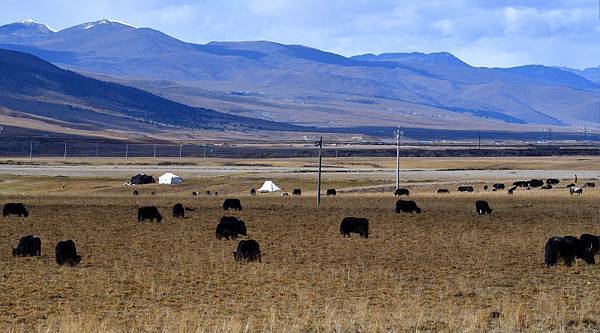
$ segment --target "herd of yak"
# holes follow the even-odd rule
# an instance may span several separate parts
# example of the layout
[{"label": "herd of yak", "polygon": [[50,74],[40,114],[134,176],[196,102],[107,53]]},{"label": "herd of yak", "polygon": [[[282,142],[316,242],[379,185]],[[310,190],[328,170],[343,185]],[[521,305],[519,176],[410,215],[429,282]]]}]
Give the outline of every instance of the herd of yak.
[{"label": "herd of yak", "polygon": [[[567,266],[571,266],[576,257],[590,264],[595,264],[595,257],[600,251],[600,237],[589,234],[583,234],[578,238],[573,236],[557,237],[552,237],[547,240],[545,248],[545,265],[550,266],[556,265],[559,260],[563,260]],[[223,216],[215,228],[216,239],[236,240],[239,235],[247,236],[247,229],[244,221],[232,216]],[[77,252],[75,243],[71,240],[58,241],[55,250],[55,259],[58,265],[76,266],[80,263],[81,257]],[[358,234],[362,238],[368,238],[369,232],[369,220],[365,218],[353,217],[345,217],[340,224],[340,234],[344,237],[349,237],[353,233]],[[255,240],[250,239],[238,241],[237,250],[233,253],[235,261],[256,261],[261,262],[261,253],[259,243]],[[16,248],[12,249],[12,256],[41,256],[41,240],[38,236],[28,235],[21,238]],[[512,187],[507,190],[510,195],[519,187],[526,189],[538,187],[545,189],[551,189],[560,183],[559,179],[549,179],[545,181],[533,179],[529,181],[520,181],[514,182]],[[142,222],[146,220],[160,223],[164,218],[155,206],[138,207],[137,221]],[[16,215],[20,217],[29,217],[29,212],[23,203],[5,203],[3,210],[3,216]],[[396,200],[395,213],[415,213],[420,214],[421,210],[413,200]],[[240,199],[228,198],[223,201],[223,210],[230,210],[241,211],[242,207]],[[195,210],[178,203],[172,207],[172,218],[185,218],[185,212]],[[492,214],[492,210],[486,201],[478,200],[475,204],[476,215]],[[566,185],[571,194],[582,194],[583,189],[573,184]],[[399,188],[394,191],[394,196],[410,196],[410,190],[403,188]],[[466,185],[458,186],[458,192],[474,192],[474,187]],[[505,185],[501,183],[492,184],[492,191],[498,191],[506,189]],[[327,189],[327,195],[337,195],[336,189]],[[449,193],[449,189],[436,189],[438,194]],[[301,195],[301,189],[295,189],[292,195]],[[584,187],[595,187],[595,183],[586,183]],[[483,186],[484,192],[489,190],[488,184]],[[256,195],[256,190],[252,189],[249,194]],[[138,195],[139,191],[133,191],[134,195]],[[199,195],[196,191],[191,195]]]}]

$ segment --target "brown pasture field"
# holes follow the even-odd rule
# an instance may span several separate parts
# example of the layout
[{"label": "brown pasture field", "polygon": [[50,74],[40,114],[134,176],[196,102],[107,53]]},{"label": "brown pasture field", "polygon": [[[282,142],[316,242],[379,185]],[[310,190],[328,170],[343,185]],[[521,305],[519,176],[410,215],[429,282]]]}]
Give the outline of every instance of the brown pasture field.
[{"label": "brown pasture field", "polygon": [[[337,198],[324,197],[321,209],[315,209],[315,196],[281,197],[275,194],[250,197],[246,189],[256,176],[240,175],[191,180],[182,186],[165,188],[158,185],[142,188],[142,195],[134,197],[121,179],[2,175],[0,179],[0,202],[24,202],[32,214],[27,218],[9,217],[0,219],[0,332],[374,332],[591,331],[600,329],[600,307],[599,266],[578,262],[572,267],[546,268],[543,262],[544,241],[554,235],[600,234],[600,189],[585,189],[582,196],[570,196],[565,189],[518,191],[511,197],[504,192],[436,195],[432,185],[411,188],[411,197],[424,211],[420,215],[394,213],[395,198],[388,193],[341,193]],[[232,257],[238,241],[215,240],[215,224],[224,215],[235,215],[246,221],[250,237],[260,242],[263,263],[236,263]],[[59,267],[54,261],[54,244],[63,239],[74,239],[83,258],[78,268]],[[10,251],[21,236],[34,233],[42,238],[42,258],[13,258]],[[348,215],[370,219],[370,238],[341,238],[338,223]],[[166,218],[160,223],[136,223],[136,205],[156,205]],[[224,213],[221,207],[224,197],[240,197],[244,211]],[[196,209],[183,219],[170,218],[170,209],[177,201]],[[475,216],[474,201],[486,199],[495,211],[491,216]],[[341,179],[330,180],[328,186],[340,188],[365,185],[369,180]],[[220,190],[221,196],[190,196],[190,192],[197,188]],[[288,189],[306,182],[305,178],[275,179]],[[159,192],[155,197],[147,193],[155,188]]]}]

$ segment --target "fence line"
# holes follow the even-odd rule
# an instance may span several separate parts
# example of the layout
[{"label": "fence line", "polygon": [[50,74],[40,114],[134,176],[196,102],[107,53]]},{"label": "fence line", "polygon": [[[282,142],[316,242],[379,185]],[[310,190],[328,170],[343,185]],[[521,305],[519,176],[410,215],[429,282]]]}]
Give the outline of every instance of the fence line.
[{"label": "fence line", "polygon": [[[183,144],[165,143],[148,143],[85,141],[30,139],[0,139],[0,157],[29,158],[97,158],[206,158],[210,157],[229,158],[307,157],[315,157],[314,142],[302,145],[296,144],[293,148],[288,145],[274,145],[270,147],[265,145],[246,145],[194,143]],[[480,148],[478,142],[470,144],[460,143],[418,144],[417,148],[405,149],[400,152],[401,156],[520,156],[528,154],[534,156],[570,155],[600,155],[600,148],[596,142],[565,144],[561,145],[549,143],[526,144],[514,145],[507,144],[503,145],[490,141],[482,141]],[[324,157],[343,157],[352,156],[387,157],[396,156],[396,149],[389,144],[386,148],[374,143],[358,149],[349,148],[338,142],[324,142]],[[526,150],[526,154],[518,152]]]},{"label": "fence line", "polygon": [[49,157],[66,159],[70,157],[92,157],[101,158],[108,157],[137,158],[141,157],[146,158],[156,158],[175,157],[179,158],[190,157],[207,157],[219,147],[218,145],[198,144],[168,144],[146,143],[120,143],[69,141],[70,140],[58,141],[34,140],[4,140],[0,142],[0,156],[7,157],[26,157],[30,159],[42,157]]}]

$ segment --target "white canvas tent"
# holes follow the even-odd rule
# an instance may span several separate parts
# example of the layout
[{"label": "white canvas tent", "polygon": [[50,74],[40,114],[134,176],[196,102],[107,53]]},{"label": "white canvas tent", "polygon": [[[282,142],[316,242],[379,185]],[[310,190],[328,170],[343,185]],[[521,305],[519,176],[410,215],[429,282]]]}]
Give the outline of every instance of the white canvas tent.
[{"label": "white canvas tent", "polygon": [[265,181],[261,188],[258,191],[262,193],[276,192],[277,191],[281,190],[281,188],[276,185],[276,184],[269,180],[270,181]]},{"label": "white canvas tent", "polygon": [[159,184],[179,184],[183,182],[182,178],[172,173],[166,173],[159,177]]}]

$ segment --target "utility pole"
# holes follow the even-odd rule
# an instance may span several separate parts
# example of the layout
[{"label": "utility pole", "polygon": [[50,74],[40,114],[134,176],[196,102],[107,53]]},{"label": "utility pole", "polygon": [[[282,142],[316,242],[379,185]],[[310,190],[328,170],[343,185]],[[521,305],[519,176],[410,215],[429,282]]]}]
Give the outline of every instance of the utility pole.
[{"label": "utility pole", "polygon": [[203,157],[205,160],[207,151],[207,146],[208,145],[204,144]]},{"label": "utility pole", "polygon": [[153,158],[156,158],[156,152],[157,146],[158,145],[154,144],[153,149]]},{"label": "utility pole", "polygon": [[29,155],[29,159],[31,162],[32,158],[32,152],[33,144],[31,140],[30,141]]},{"label": "utility pole", "polygon": [[96,158],[99,158],[99,145],[100,144],[96,143]]},{"label": "utility pole", "polygon": [[182,154],[183,144],[180,144],[179,154],[179,158],[182,158]]},{"label": "utility pole", "polygon": [[399,126],[396,131],[396,182],[396,189],[400,189],[400,138],[403,133],[400,129]]},{"label": "utility pole", "polygon": [[64,154],[63,159],[66,160],[67,154],[67,140],[65,140],[64,143]]},{"label": "utility pole", "polygon": [[320,139],[316,144],[319,148],[318,174],[317,187],[317,207],[320,207],[321,191],[321,181],[322,161],[322,152],[323,140],[321,136]]},{"label": "utility pole", "polygon": [[129,146],[127,143],[126,146],[125,159],[128,159],[128,150]]}]

